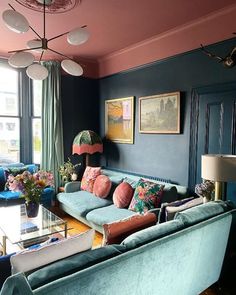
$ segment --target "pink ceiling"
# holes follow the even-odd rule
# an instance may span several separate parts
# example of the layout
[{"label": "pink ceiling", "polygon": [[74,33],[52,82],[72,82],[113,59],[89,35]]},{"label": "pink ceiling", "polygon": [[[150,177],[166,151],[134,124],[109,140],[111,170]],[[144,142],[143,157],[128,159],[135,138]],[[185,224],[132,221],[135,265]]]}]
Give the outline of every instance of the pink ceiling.
[{"label": "pink ceiling", "polygon": [[[129,0],[81,0],[81,4],[72,10],[65,13],[46,15],[46,35],[48,39],[61,33],[86,24],[91,35],[87,43],[77,46],[68,45],[65,36],[51,42],[51,47],[79,61],[84,65],[87,76],[97,76],[101,77],[160,59],[199,47],[201,43],[208,44],[231,38],[232,32],[236,30],[236,4],[234,0]],[[7,29],[0,18],[0,34],[1,38],[0,51],[0,56],[8,56],[8,51],[16,49],[25,48],[28,40],[35,38],[34,33],[17,34]],[[13,0],[0,0],[0,13],[9,8],[8,3],[27,18],[30,24],[38,33],[42,34],[42,14],[24,7]],[[48,54],[44,57],[48,59],[60,57]]]}]

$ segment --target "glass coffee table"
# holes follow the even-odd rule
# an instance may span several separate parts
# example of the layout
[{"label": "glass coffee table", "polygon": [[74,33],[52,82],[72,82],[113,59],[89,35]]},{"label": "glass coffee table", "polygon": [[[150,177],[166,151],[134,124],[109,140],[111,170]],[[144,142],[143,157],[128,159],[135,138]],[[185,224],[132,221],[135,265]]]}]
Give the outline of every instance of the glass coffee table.
[{"label": "glass coffee table", "polygon": [[26,247],[30,245],[39,243],[46,240],[48,236],[57,233],[63,233],[65,238],[67,237],[67,222],[63,220],[47,209],[40,204],[38,216],[35,218],[28,218],[26,212],[26,208],[24,204],[20,205],[4,207],[0,207],[0,230],[2,237],[2,241],[3,255],[6,255],[7,251],[7,245],[6,240],[9,240],[11,244],[16,244],[22,248]]}]

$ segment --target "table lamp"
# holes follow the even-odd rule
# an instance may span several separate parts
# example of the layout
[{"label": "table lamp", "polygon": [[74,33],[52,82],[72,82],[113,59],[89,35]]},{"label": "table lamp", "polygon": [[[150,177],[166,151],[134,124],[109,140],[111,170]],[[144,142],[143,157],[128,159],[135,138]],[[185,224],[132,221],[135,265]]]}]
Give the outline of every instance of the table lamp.
[{"label": "table lamp", "polygon": [[219,200],[221,199],[225,200],[226,196],[226,183],[232,181],[236,181],[236,156],[234,155],[220,154],[204,154],[206,155],[202,155],[201,168],[201,177],[206,180],[210,180],[215,182],[215,200]]}]

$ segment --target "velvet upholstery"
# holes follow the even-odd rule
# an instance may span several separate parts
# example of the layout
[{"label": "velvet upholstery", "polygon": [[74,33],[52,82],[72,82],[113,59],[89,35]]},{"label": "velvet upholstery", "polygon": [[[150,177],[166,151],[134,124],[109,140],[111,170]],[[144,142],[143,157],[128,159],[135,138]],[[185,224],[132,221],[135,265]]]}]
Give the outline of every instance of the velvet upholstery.
[{"label": "velvet upholstery", "polygon": [[124,252],[125,248],[120,245],[112,246],[103,247],[89,251],[88,251],[71,256],[44,267],[28,275],[28,280],[32,289],[35,289],[43,285],[67,275],[71,274],[86,268],[101,262],[105,260],[116,256]]},{"label": "velvet upholstery", "polygon": [[124,219],[133,215],[138,214],[135,212],[130,210],[119,208],[118,209],[115,205],[111,205],[109,206],[108,206],[90,211],[86,216],[86,218],[89,222],[93,222],[94,223],[102,226],[102,225],[107,223],[111,223],[115,221]]},{"label": "velvet upholstery", "polygon": [[67,205],[68,206],[70,206],[75,210],[83,217],[85,217],[87,213],[94,209],[100,208],[101,207],[108,206],[112,204],[112,200],[99,198],[95,196],[91,193],[86,191],[78,191],[80,192],[66,193],[59,193],[57,197],[59,202],[61,202]]},{"label": "velvet upholstery", "polygon": [[0,294],[1,295],[26,295],[30,294],[45,295],[73,295],[77,294],[84,295],[90,294],[91,295],[99,294],[106,295],[128,295],[133,294],[142,295],[153,294],[164,295],[168,294],[183,295],[195,295],[200,293],[219,279],[232,220],[232,215],[235,215],[235,210],[219,214],[206,220],[179,230],[176,232],[157,239],[131,250],[125,252],[89,267],[64,276],[40,287],[32,291],[24,274],[20,273],[7,279]]},{"label": "velvet upholstery", "polygon": [[120,243],[126,247],[126,249],[130,250],[143,245],[147,243],[168,235],[175,232],[184,227],[184,225],[182,221],[178,220],[175,220],[161,224],[158,224],[147,228],[132,234],[122,241],[124,242]]},{"label": "velvet upholstery", "polygon": [[[102,225],[105,223],[109,223],[115,221],[131,216],[130,210],[121,208],[115,208],[110,206],[113,205],[113,194],[116,188],[122,180],[129,178],[130,181],[138,181],[142,175],[133,174],[126,172],[119,172],[107,169],[102,169],[101,173],[109,177],[112,182],[112,186],[109,194],[106,199],[100,200],[92,194],[88,192],[80,190],[80,182],[75,182],[67,183],[65,187],[65,192],[57,195],[57,200],[58,198],[60,208],[72,216],[84,223],[92,227],[103,234],[103,229]],[[163,182],[163,180],[159,181],[154,177],[146,177],[144,178],[158,184],[165,184],[161,201],[164,202],[171,202],[183,197],[187,197],[188,189],[185,187]]]}]

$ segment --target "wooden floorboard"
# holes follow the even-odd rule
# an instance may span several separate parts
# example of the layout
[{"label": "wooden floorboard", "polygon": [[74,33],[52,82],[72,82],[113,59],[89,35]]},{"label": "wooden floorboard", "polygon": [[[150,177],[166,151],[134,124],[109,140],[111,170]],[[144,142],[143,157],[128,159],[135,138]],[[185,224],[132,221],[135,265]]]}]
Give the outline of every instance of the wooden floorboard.
[{"label": "wooden floorboard", "polygon": [[[56,207],[52,209],[51,209],[55,214],[64,220],[68,222],[67,223],[68,229],[69,227],[68,233],[70,236],[78,234],[86,231],[92,228],[86,225],[69,215],[64,212],[57,207]],[[103,237],[102,234],[96,231],[95,234],[95,236],[93,244],[93,248],[96,247],[101,246]]]}]

